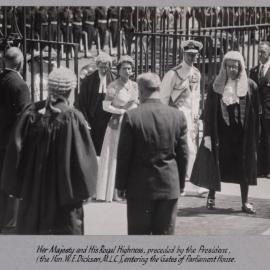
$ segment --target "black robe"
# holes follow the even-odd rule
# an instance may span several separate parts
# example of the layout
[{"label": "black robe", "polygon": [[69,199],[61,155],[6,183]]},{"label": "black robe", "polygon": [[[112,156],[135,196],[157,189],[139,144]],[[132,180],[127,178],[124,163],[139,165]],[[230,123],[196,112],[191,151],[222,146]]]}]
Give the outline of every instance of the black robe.
[{"label": "black robe", "polygon": [[52,112],[51,110],[47,110],[45,114],[41,114],[34,105],[27,108],[18,119],[14,133],[11,138],[8,146],[2,173],[2,188],[9,194],[22,199],[20,203],[17,226],[17,233],[22,234],[83,234],[83,217],[82,202],[94,194],[96,190],[97,166],[96,155],[86,122],[82,114],[76,110],[69,107],[62,101],[59,101],[54,105],[61,110],[61,113]]},{"label": "black robe", "polygon": [[[227,134],[227,140],[225,134],[220,133],[220,128],[225,126],[220,124],[221,118],[220,106],[221,95],[213,91],[213,88],[209,89],[205,106],[203,118],[204,122],[204,136],[211,136],[212,151],[210,152],[204,145],[204,139],[201,143],[194,164],[190,180],[193,184],[213,190],[220,191],[221,186],[220,181],[235,183],[245,183],[248,185],[257,185],[257,151],[259,132],[259,117],[260,105],[258,92],[256,83],[249,79],[249,88],[247,94],[245,103],[244,122],[242,128],[236,127],[233,129],[239,134],[235,134],[235,136],[240,136],[241,140],[237,140],[232,143],[232,137],[228,138],[228,136],[232,136],[232,134]],[[237,143],[241,144],[235,149],[226,149],[228,160],[221,160],[221,156],[223,159],[225,154],[220,152],[226,147],[233,144],[237,145]],[[228,170],[228,164],[236,161],[241,168],[234,170],[232,167]],[[236,160],[229,160],[237,156],[237,151],[239,156]],[[226,142],[227,146],[224,145]]]},{"label": "black robe", "polygon": [[[99,93],[99,88],[100,80],[98,70],[97,70],[85,78],[81,83],[80,91],[78,99],[78,103],[77,108],[81,111],[88,122],[91,128],[91,135],[96,151],[97,155],[100,155],[101,150],[105,134],[106,128],[111,116],[111,114],[103,110],[103,106],[102,103],[105,98],[105,93]],[[114,78],[111,72],[107,72],[107,87],[111,81],[112,82]]]}]

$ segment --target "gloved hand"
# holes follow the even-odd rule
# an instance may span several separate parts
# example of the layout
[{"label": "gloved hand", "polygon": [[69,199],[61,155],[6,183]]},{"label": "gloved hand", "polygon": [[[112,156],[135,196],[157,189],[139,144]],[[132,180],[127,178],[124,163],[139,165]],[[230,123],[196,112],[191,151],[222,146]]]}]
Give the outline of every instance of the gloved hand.
[{"label": "gloved hand", "polygon": [[204,146],[208,149],[210,150],[208,151],[212,151],[211,137],[209,136],[205,136],[204,139]]}]

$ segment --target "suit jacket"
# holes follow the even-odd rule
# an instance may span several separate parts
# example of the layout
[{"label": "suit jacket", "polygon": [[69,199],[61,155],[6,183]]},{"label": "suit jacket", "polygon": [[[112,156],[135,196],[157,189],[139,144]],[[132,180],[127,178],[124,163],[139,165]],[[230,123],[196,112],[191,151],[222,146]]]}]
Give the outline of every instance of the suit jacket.
[{"label": "suit jacket", "polygon": [[26,83],[20,76],[17,72],[10,70],[5,70],[0,76],[0,149],[5,149],[12,129],[15,122],[18,114],[19,114],[26,104],[30,103],[30,92]]},{"label": "suit jacket", "polygon": [[258,65],[256,66],[250,70],[250,78],[257,83],[260,97],[262,106],[262,117],[265,119],[270,119],[270,69],[269,67],[264,77],[260,79],[259,78],[259,74],[260,66]]},{"label": "suit jacket", "polygon": [[147,199],[151,200],[162,199],[176,199],[179,195],[180,187],[184,189],[186,169],[188,156],[187,138],[186,140],[187,130],[186,121],[183,113],[172,107],[162,104],[160,100],[154,99],[149,99],[138,107],[125,113],[122,124],[121,129],[118,149],[116,179],[116,188],[127,191],[127,195],[128,199]]}]

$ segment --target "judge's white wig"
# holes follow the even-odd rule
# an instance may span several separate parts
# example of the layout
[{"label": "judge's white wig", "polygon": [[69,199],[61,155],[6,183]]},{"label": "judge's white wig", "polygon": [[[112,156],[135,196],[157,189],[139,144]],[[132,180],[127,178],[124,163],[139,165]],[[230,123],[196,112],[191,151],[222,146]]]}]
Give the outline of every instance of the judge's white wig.
[{"label": "judge's white wig", "polygon": [[236,88],[236,93],[238,97],[245,96],[247,92],[248,88],[248,79],[247,74],[245,68],[245,64],[244,59],[241,53],[237,51],[228,51],[224,56],[219,73],[216,78],[213,84],[213,87],[214,91],[220,94],[223,94],[226,83],[228,79],[228,77],[226,69],[226,61],[229,60],[234,60],[239,62],[239,75],[237,79],[236,78],[237,83]]},{"label": "judge's white wig", "polygon": [[96,65],[98,65],[100,63],[109,63],[110,67],[112,64],[112,58],[106,53],[102,52],[97,56],[96,61]]},{"label": "judge's white wig", "polygon": [[48,89],[49,93],[62,94],[69,92],[74,89],[76,88],[77,81],[75,73],[71,70],[65,67],[59,67],[61,68],[56,68],[49,74],[48,81]]}]

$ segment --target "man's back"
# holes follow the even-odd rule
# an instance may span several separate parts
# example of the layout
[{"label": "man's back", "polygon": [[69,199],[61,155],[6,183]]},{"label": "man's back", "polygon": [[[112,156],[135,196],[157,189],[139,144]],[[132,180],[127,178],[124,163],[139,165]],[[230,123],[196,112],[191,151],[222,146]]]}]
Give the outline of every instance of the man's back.
[{"label": "man's back", "polygon": [[119,189],[128,189],[128,198],[157,199],[173,199],[179,197],[179,187],[184,185],[184,181],[187,161],[186,128],[186,122],[183,114],[177,110],[161,103],[158,99],[149,99],[137,108],[128,112],[124,118],[120,138],[118,153],[118,164],[116,181]]},{"label": "man's back", "polygon": [[17,117],[17,115],[23,108],[26,104],[30,102],[30,95],[29,90],[25,82],[19,75],[16,71],[9,70],[5,70],[0,77],[0,148],[5,148],[8,140],[9,135]]}]

